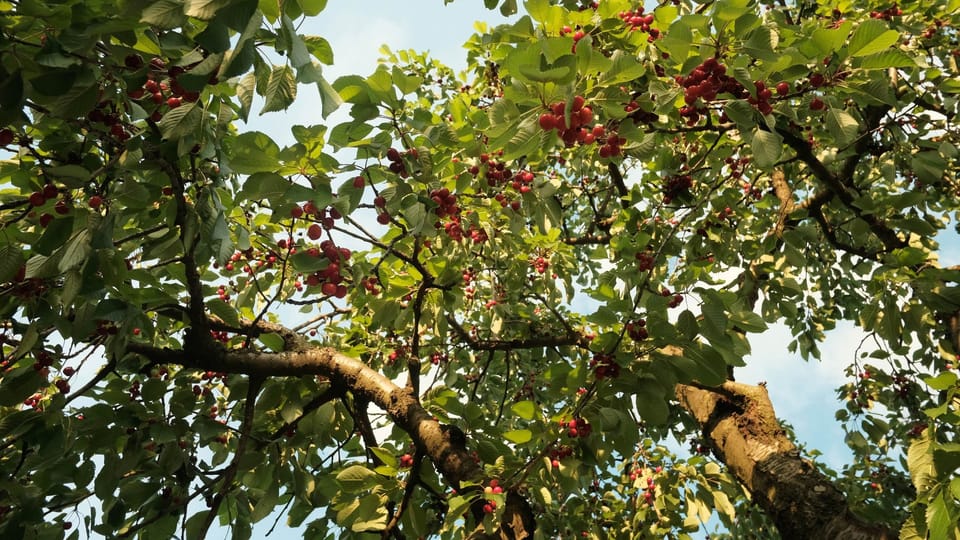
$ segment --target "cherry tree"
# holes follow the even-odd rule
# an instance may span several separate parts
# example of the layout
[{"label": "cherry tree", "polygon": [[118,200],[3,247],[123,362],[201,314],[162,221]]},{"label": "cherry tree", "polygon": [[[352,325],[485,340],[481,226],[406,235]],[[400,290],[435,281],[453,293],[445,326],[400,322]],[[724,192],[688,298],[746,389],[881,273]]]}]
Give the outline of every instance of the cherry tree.
[{"label": "cherry tree", "polygon": [[[322,73],[335,54],[324,37],[300,33],[305,19],[324,16],[325,0],[162,0],[155,2],[12,0],[0,3],[0,363],[0,536],[7,538],[114,537],[201,538],[218,526],[237,538],[291,526],[314,538],[688,538],[716,528],[736,538],[957,538],[960,515],[957,354],[960,350],[960,269],[939,262],[958,224],[958,0],[919,3],[677,0],[652,6],[629,0],[527,0],[509,23],[465,36],[468,69],[458,74],[423,52],[386,50],[376,71],[327,80]],[[830,470],[781,422],[763,383],[735,379],[759,334],[775,323],[788,327],[793,339],[780,347],[817,362],[824,337],[841,321],[854,323],[866,336],[837,393],[846,405],[836,412],[855,460],[841,471]],[[314,117],[286,118],[294,142],[284,145],[246,125],[252,114],[279,114],[308,93],[319,105]],[[484,0],[508,16],[519,10],[514,0]]]}]

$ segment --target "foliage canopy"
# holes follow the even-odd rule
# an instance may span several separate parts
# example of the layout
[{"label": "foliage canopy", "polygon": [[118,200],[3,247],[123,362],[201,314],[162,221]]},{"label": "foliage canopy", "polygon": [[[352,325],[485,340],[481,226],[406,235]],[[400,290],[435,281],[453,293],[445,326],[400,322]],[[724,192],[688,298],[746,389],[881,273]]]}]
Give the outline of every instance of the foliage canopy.
[{"label": "foliage canopy", "polygon": [[[899,530],[905,538],[956,538],[960,516],[957,354],[960,350],[960,268],[941,266],[938,235],[958,227],[959,1],[771,3],[749,0],[667,1],[650,10],[627,0],[589,2],[528,0],[512,23],[480,31],[467,41],[468,70],[458,74],[418,51],[389,52],[373,74],[324,79],[334,52],[323,37],[297,33],[304,18],[324,16],[325,0],[177,0],[145,1],[13,0],[0,2],[0,244],[0,537],[79,538],[81,528],[106,536],[202,538],[215,521],[243,539],[260,520],[282,519],[313,537],[497,537],[688,538],[713,516],[734,536],[823,538],[821,529],[779,521],[777,497],[764,494],[761,476],[801,503],[811,495],[785,489],[795,478],[719,438],[718,402],[737,410],[742,437],[770,436],[764,456],[796,456],[787,430],[753,406],[766,392],[729,380],[751,350],[749,336],[782,322],[793,332],[789,349],[816,360],[825,332],[849,320],[877,343],[849,366],[846,407],[837,413],[857,462],[840,472],[807,466],[836,487],[849,523]],[[296,119],[289,146],[243,127],[249,115],[282,112],[312,86],[319,93],[318,117]],[[515,1],[484,0],[487,7],[514,13]],[[342,106],[349,120],[332,126],[323,119]]]}]

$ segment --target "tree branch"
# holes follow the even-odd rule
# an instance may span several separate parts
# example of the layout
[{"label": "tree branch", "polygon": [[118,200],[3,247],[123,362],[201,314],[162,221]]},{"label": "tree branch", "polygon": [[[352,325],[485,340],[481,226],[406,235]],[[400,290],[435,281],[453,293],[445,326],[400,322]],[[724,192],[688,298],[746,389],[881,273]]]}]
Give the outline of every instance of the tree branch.
[{"label": "tree branch", "polygon": [[727,381],[717,389],[683,385],[677,385],[676,394],[681,406],[691,413],[700,425],[711,449],[752,495],[753,499],[774,521],[784,540],[806,539],[829,540],[892,540],[898,537],[894,531],[867,524],[851,513],[844,496],[812,463],[803,459],[778,422],[765,387]]}]

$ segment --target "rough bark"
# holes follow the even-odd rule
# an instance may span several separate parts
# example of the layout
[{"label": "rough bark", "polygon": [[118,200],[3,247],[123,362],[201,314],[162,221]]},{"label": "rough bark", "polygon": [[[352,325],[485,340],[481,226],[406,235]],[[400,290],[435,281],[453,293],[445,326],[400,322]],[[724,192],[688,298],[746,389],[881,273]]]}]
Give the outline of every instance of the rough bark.
[{"label": "rough bark", "polygon": [[765,387],[727,381],[719,388],[706,388],[679,384],[676,393],[681,405],[696,418],[712,450],[751,494],[754,500],[772,518],[784,540],[892,540],[898,537],[894,531],[865,523],[850,512],[844,496],[811,462],[802,458],[779,424]]}]

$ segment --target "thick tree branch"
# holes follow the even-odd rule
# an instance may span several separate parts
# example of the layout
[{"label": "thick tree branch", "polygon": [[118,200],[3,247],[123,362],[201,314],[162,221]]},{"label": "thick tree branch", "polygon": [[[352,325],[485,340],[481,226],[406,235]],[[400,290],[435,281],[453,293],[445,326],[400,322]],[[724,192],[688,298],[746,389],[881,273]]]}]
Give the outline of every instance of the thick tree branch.
[{"label": "thick tree branch", "polygon": [[127,351],[142,355],[157,364],[176,364],[191,368],[256,376],[290,376],[321,375],[327,377],[333,386],[351,391],[357,397],[374,403],[386,411],[392,420],[409,434],[417,446],[424,449],[448,483],[458,489],[462,480],[479,477],[480,470],[464,446],[452,444],[440,423],[420,405],[416,397],[361,361],[344,355],[330,348],[323,348],[277,353],[220,350],[217,355],[195,356],[183,350],[164,349],[138,344],[130,344]]},{"label": "thick tree branch", "polygon": [[704,435],[713,451],[752,495],[753,499],[774,521],[784,540],[814,540],[894,540],[897,536],[894,531],[866,524],[851,513],[844,496],[812,463],[803,459],[778,422],[765,388],[728,381],[716,389],[678,384],[676,394],[681,406],[691,413],[702,427]]}]

